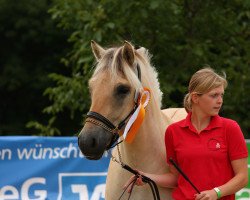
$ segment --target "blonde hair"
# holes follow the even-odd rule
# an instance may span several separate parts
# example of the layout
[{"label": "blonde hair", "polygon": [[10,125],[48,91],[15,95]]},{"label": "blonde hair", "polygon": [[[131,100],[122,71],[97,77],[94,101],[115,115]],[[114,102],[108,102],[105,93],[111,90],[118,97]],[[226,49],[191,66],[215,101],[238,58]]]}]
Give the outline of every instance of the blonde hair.
[{"label": "blonde hair", "polygon": [[184,106],[187,112],[190,112],[192,108],[192,106],[191,93],[195,92],[202,95],[210,91],[215,88],[222,86],[224,87],[224,90],[227,86],[227,82],[225,73],[222,75],[217,74],[212,68],[208,67],[206,67],[196,72],[191,78],[189,83],[188,92],[185,96],[184,99]]}]

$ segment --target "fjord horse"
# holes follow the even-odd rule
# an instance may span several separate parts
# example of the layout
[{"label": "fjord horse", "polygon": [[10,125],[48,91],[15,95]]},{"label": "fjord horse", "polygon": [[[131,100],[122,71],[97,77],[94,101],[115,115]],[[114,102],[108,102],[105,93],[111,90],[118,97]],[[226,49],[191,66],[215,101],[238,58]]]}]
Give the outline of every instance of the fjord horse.
[{"label": "fjord horse", "polygon": [[[120,156],[116,147],[112,152],[115,158],[121,157],[123,162],[135,169],[150,173],[161,174],[168,171],[168,167],[166,161],[166,153],[164,141],[164,134],[167,126],[171,123],[185,118],[186,112],[184,108],[170,108],[165,110],[161,110],[162,93],[160,89],[156,70],[150,63],[151,54],[143,47],[137,49],[130,43],[126,41],[122,46],[105,49],[92,40],[91,44],[93,52],[97,62],[94,72],[89,82],[89,89],[91,97],[91,104],[90,111],[87,115],[87,119],[84,126],[79,135],[79,147],[86,158],[95,160],[100,159],[105,151],[117,142],[118,136],[123,139],[123,134],[126,124],[138,106],[138,99],[146,87],[150,92],[150,100],[147,104],[145,117],[134,138],[129,143],[125,141],[119,144]],[[105,195],[105,200],[117,200],[123,191],[123,186],[132,174],[123,169],[119,164],[111,160],[108,171]],[[131,199],[136,200],[145,200],[152,199],[152,195],[149,186],[146,185],[141,187],[135,187],[132,194]],[[162,200],[171,199],[171,190],[159,187],[160,195]]]}]

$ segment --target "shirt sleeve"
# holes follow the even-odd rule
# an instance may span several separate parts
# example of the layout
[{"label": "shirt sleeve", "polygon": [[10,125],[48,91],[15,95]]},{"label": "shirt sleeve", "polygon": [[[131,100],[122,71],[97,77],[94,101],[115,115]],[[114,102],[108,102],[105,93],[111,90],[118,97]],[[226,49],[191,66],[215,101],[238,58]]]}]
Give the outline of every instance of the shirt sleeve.
[{"label": "shirt sleeve", "polygon": [[166,153],[167,157],[166,155],[166,160],[168,164],[172,164],[169,159],[172,158],[174,160],[176,160],[176,157],[174,148],[173,135],[172,127],[171,125],[166,129],[165,136],[165,143]]},{"label": "shirt sleeve", "polygon": [[248,157],[248,153],[246,143],[242,132],[240,127],[236,121],[230,120],[227,124],[226,130],[227,132],[227,139],[228,147],[229,157],[231,161],[234,160],[243,158]]}]

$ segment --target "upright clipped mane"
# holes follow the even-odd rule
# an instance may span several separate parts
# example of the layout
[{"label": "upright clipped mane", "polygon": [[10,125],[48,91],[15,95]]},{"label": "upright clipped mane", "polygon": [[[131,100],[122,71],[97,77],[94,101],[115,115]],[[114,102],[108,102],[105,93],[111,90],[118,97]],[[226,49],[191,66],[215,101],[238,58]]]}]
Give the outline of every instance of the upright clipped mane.
[{"label": "upright clipped mane", "polygon": [[[135,51],[135,61],[133,67],[129,66],[127,62],[123,59],[122,54],[122,46],[120,47],[113,47],[105,50],[105,54],[102,57],[98,62],[93,75],[92,78],[96,77],[100,72],[108,71],[110,75],[111,81],[116,79],[117,77],[121,76],[129,81],[130,84],[137,89],[144,87],[148,87],[151,91],[152,97],[155,101],[157,105],[161,108],[162,94],[159,84],[158,78],[158,74],[154,67],[150,63],[151,56],[146,49],[142,47]],[[140,82],[137,75],[136,67],[137,63],[140,67],[141,71],[141,76],[142,82]]]}]

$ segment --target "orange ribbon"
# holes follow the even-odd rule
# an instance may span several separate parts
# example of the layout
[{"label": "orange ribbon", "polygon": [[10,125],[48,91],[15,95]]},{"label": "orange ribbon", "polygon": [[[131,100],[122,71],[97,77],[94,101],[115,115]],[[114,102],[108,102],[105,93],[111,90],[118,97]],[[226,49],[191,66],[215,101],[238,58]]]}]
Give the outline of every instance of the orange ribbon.
[{"label": "orange ribbon", "polygon": [[126,142],[131,143],[132,143],[143,121],[145,116],[145,108],[148,104],[150,99],[150,91],[148,88],[144,88],[139,98],[138,99],[138,107],[131,117],[130,118],[125,128],[123,136],[124,136]]}]

